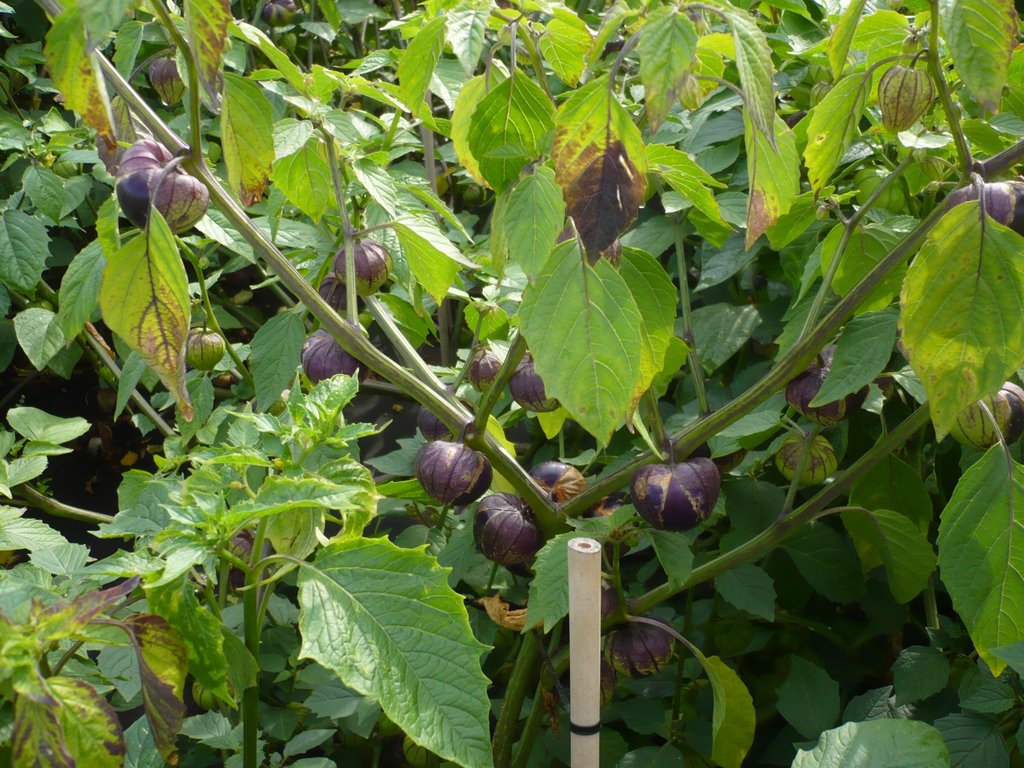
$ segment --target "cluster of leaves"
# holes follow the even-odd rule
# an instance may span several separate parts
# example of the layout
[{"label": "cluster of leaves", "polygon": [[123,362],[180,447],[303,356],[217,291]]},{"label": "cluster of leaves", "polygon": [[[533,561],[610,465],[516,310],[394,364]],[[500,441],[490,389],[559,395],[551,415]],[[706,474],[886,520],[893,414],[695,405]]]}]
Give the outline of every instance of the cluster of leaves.
[{"label": "cluster of leaves", "polygon": [[[1024,276],[1016,214],[996,223],[985,198],[953,207],[943,201],[956,186],[995,180],[1024,158],[1024,51],[1015,49],[1018,17],[1008,0],[913,1],[899,7],[776,0],[760,3],[503,3],[437,0],[391,12],[354,0],[310,3],[296,13],[264,13],[265,2],[204,0],[76,4],[0,5],[6,31],[1,87],[0,364],[11,378],[98,379],[110,412],[60,419],[6,397],[0,492],[22,506],[0,510],[5,567],[0,606],[0,740],[17,766],[47,755],[66,765],[281,765],[384,764],[539,765],[566,760],[568,720],[556,678],[566,670],[566,541],[581,533],[604,543],[604,570],[617,600],[605,628],[648,614],[681,632],[687,650],[649,677],[619,680],[604,716],[603,760],[612,763],[826,765],[1009,765],[1024,752],[1021,717],[1020,448],[1000,442],[983,454],[944,439],[966,406],[996,390],[1024,364]],[[343,418],[382,393],[418,402],[494,466],[493,490],[523,495],[547,540],[529,568],[493,566],[474,548],[472,510],[437,509],[412,475],[421,436]],[[627,502],[605,516],[591,512],[646,462],[681,459],[704,444],[725,472],[720,502],[697,531],[656,531]],[[113,191],[120,153],[142,137],[162,142],[209,192],[212,205],[194,229],[176,236],[154,207],[140,230],[124,225]],[[121,477],[114,515],[64,504],[48,487],[47,458],[103,440],[98,423],[120,419],[163,438],[148,466]],[[351,282],[339,316],[318,292],[337,254],[369,236],[393,256],[391,283],[359,301]],[[318,324],[375,376],[363,388],[344,375],[314,385],[297,372],[303,340]],[[836,345],[813,407],[869,390],[862,408],[826,424],[780,392],[831,343]],[[559,505],[528,479],[526,466],[555,457],[588,474],[589,488]],[[775,458],[790,433],[802,440],[801,466],[823,439],[839,466],[831,478],[777,471]],[[528,349],[554,410],[534,415],[511,399],[505,387]],[[25,510],[93,522],[118,551],[98,558]],[[210,372],[186,369],[184,348],[193,325],[223,335],[229,352]],[[925,73],[936,101],[878,87],[895,66]],[[484,349],[502,362],[496,380],[480,393],[464,381],[470,357]],[[172,90],[149,78],[170,57],[184,81]],[[119,719],[141,705],[144,714],[123,731]]]}]

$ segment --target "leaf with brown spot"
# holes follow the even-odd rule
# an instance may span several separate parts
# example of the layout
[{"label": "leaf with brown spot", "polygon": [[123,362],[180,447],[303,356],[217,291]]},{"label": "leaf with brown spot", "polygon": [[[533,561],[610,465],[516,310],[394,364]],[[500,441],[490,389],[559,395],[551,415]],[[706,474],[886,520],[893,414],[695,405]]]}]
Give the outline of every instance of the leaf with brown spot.
[{"label": "leaf with brown spot", "polygon": [[225,98],[221,115],[221,132],[223,152],[230,187],[248,207],[261,199],[275,157],[271,108],[259,85],[240,76],[229,74],[225,78]]},{"label": "leaf with brown spot", "polygon": [[109,257],[102,280],[99,299],[103,319],[109,328],[123,338],[130,348],[137,352],[156,373],[177,401],[183,418],[191,421],[192,409],[185,386],[184,352],[190,317],[187,277],[179,255],[176,242],[162,215],[154,206],[150,211],[147,229]]},{"label": "leaf with brown spot", "polygon": [[556,179],[562,188],[568,209],[589,255],[596,256],[609,247],[635,220],[646,188],[646,158],[641,137],[629,114],[614,97],[607,78],[600,78],[583,87],[567,99],[556,115],[556,131],[553,151]]},{"label": "leaf with brown spot", "polygon": [[185,4],[185,18],[190,32],[189,41],[193,56],[193,60],[197,62],[197,72],[204,103],[215,113],[220,110],[220,94],[222,82],[221,69],[222,54],[227,40],[228,25],[232,18],[228,0],[188,0]]},{"label": "leaf with brown spot", "polygon": [[781,118],[775,116],[775,148],[767,137],[756,127],[747,115],[745,137],[750,190],[748,201],[745,245],[748,250],[757,239],[769,227],[776,223],[781,215],[787,213],[799,192],[800,180],[799,158],[794,135]]}]

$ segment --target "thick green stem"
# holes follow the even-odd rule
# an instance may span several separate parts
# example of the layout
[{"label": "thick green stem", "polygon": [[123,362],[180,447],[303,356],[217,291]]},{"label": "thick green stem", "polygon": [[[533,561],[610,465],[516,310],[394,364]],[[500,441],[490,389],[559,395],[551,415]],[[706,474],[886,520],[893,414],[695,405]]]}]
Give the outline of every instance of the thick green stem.
[{"label": "thick green stem", "polygon": [[526,351],[526,343],[524,337],[519,333],[510,346],[505,360],[498,374],[484,393],[478,405],[477,411],[472,428],[473,435],[485,433],[491,412],[507,386],[519,363],[522,359]]},{"label": "thick green stem", "polygon": [[982,177],[988,180],[1008,171],[1018,164],[1024,161],[1024,140],[1020,140],[1014,145],[984,161],[978,163],[978,170]]},{"label": "thick green stem", "polygon": [[15,500],[42,511],[52,516],[76,520],[89,523],[108,524],[114,522],[114,517],[64,504],[37,491],[26,483],[13,488],[21,498]]},{"label": "thick green stem", "polygon": [[495,768],[510,768],[512,748],[520,736],[519,717],[525,696],[537,680],[540,656],[538,633],[529,630],[522,637],[522,641],[507,688],[494,732],[492,747]]}]

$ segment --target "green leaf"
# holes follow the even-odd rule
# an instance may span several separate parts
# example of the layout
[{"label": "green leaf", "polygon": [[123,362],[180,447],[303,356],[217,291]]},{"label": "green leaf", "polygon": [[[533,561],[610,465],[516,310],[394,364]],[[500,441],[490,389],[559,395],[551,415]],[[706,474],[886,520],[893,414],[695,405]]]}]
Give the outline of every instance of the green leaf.
[{"label": "green leaf", "polygon": [[445,14],[446,36],[452,50],[462,66],[467,77],[473,76],[483,50],[489,13],[487,5],[464,3]]},{"label": "green leaf", "polygon": [[737,306],[725,304],[714,304],[697,308],[693,314],[694,340],[698,357],[702,366],[709,373],[713,372],[743,347],[761,323],[761,317],[756,307],[752,305]]},{"label": "green leaf", "polygon": [[185,4],[185,18],[189,31],[188,39],[199,80],[200,90],[204,103],[216,113],[219,109],[222,79],[221,72],[221,62],[227,39],[228,25],[232,18],[229,0],[188,0]]},{"label": "green leaf", "polygon": [[656,372],[646,372],[641,369],[642,318],[627,285],[620,274],[603,259],[592,268],[587,264],[572,241],[557,247],[535,283],[524,291],[520,314],[522,328],[534,357],[536,368],[550,397],[557,398],[574,419],[603,445],[607,445],[613,431],[621,425]]},{"label": "green leaf", "polygon": [[32,552],[68,544],[67,540],[59,533],[41,521],[24,516],[26,510],[12,507],[0,506],[0,550],[16,550],[23,549]]},{"label": "green leaf", "polygon": [[731,605],[770,622],[774,621],[776,592],[773,579],[761,568],[751,563],[743,563],[728,570],[715,578],[715,590]]},{"label": "green leaf", "polygon": [[980,656],[996,674],[1000,674],[1006,665],[991,652],[992,648],[1024,641],[1024,629],[1021,625],[1018,606],[1024,605],[1024,467],[1008,459],[996,445],[962,475],[941,517],[937,545],[941,579]]},{"label": "green leaf", "polygon": [[959,768],[1010,768],[1011,764],[1005,737],[1001,731],[998,720],[971,713],[952,713],[936,720],[934,724],[942,735],[950,754],[950,764]]},{"label": "green leaf", "polygon": [[838,342],[830,368],[819,391],[809,405],[815,406],[830,403],[860,390],[872,382],[887,367],[896,338],[898,314],[893,308],[856,317],[847,324]]},{"label": "green leaf", "polygon": [[291,60],[285,52],[278,48],[268,36],[260,29],[246,22],[236,19],[230,26],[231,34],[254,46],[267,57],[277,71],[300,93],[305,94],[307,89],[305,76]]},{"label": "green leaf", "polygon": [[828,43],[828,60],[832,73],[833,81],[839,81],[847,64],[848,54],[862,13],[866,4],[866,0],[854,0],[844,9]]},{"label": "green leaf", "polygon": [[839,81],[811,111],[807,129],[807,145],[804,151],[804,159],[812,189],[816,194],[820,193],[830,180],[847,149],[859,131],[859,123],[872,83],[870,74],[857,73],[846,77]]},{"label": "green leaf", "polygon": [[897,457],[890,455],[868,470],[853,483],[850,494],[850,505],[870,510],[895,509],[912,521],[923,535],[927,535],[933,516],[932,502],[919,471],[912,468]]},{"label": "green leaf", "polygon": [[588,255],[594,259],[612,244],[635,220],[646,189],[646,155],[640,134],[631,117],[614,96],[607,76],[592,81],[570,95],[558,110],[552,155],[557,181],[562,188],[567,207]]},{"label": "green leaf", "polygon": [[857,558],[852,546],[837,531],[817,522],[803,527],[785,543],[784,549],[792,559],[798,571],[816,591],[837,603],[847,604],[856,600],[863,594],[864,586]]},{"label": "green leaf", "polygon": [[692,570],[693,558],[692,545],[694,539],[693,535],[667,531],[651,530],[647,532],[650,537],[659,563],[666,574],[669,585],[673,587],[678,587],[685,583]]},{"label": "green leaf", "polygon": [[998,678],[994,677],[986,664],[979,659],[974,666],[965,671],[958,688],[958,696],[961,710],[980,713],[1000,714],[1011,710],[1016,705],[1016,692],[1008,674]]},{"label": "green leaf", "polygon": [[512,189],[501,194],[502,203],[495,206],[495,215],[492,221],[492,237],[500,243],[501,254],[520,266],[529,280],[534,280],[547,261],[565,222],[565,205],[560,188],[555,180],[554,172],[546,166],[540,166],[533,173],[524,175]]},{"label": "green leaf", "polygon": [[[164,618],[184,643],[188,657],[188,672],[205,688],[227,699],[228,695],[225,685],[228,668],[220,622],[206,607],[200,605],[189,582],[182,577],[174,581],[160,586],[145,588],[149,610]],[[175,652],[169,644],[161,648],[154,645],[146,662],[154,664],[161,674],[166,674],[171,687],[178,693],[176,672],[172,668],[176,662],[171,658]],[[156,643],[156,635],[151,637]]]},{"label": "green leaf", "polygon": [[379,205],[393,218],[398,216],[399,199],[398,198],[399,192],[394,180],[385,169],[373,161],[363,158],[350,165],[355,176],[375,202]]},{"label": "green leaf", "polygon": [[145,360],[176,399],[184,419],[191,420],[191,410],[184,382],[185,365],[184,360],[185,343],[190,321],[190,308],[187,277],[173,235],[158,210],[152,207],[147,226],[144,231],[108,258],[100,290],[100,305],[105,324]]},{"label": "green leaf", "polygon": [[444,45],[445,19],[443,15],[428,21],[415,35],[402,55],[397,71],[401,98],[413,114],[417,115],[423,112],[429,112],[424,101],[435,67]]},{"label": "green leaf", "polygon": [[550,10],[554,17],[547,23],[545,34],[540,38],[539,47],[545,59],[559,79],[571,86],[575,86],[584,72],[586,57],[593,43],[591,32],[584,21],[568,9],[555,6]]},{"label": "green leaf", "polygon": [[[130,636],[139,668],[144,705],[156,748],[164,759],[173,765],[177,762],[176,738],[181,727],[185,709],[183,698],[184,681],[188,670],[188,659],[186,645],[166,620],[153,614],[135,614],[120,625]],[[226,688],[221,686],[221,692],[227,693]]]},{"label": "green leaf", "polygon": [[44,50],[47,67],[55,87],[61,93],[65,106],[81,115],[84,121],[96,131],[99,143],[112,153],[115,148],[116,139],[110,105],[103,79],[97,75],[92,49],[101,42],[87,40],[83,10],[76,4],[68,4],[53,20],[52,25],[46,35]]},{"label": "green leaf", "polygon": [[468,146],[479,167],[483,179],[497,191],[501,191],[513,182],[528,163],[540,157],[553,126],[553,108],[544,91],[522,72],[517,71],[510,77],[495,86],[480,100],[472,114],[467,139]]},{"label": "green leaf", "polygon": [[822,733],[816,746],[811,750],[799,750],[790,768],[923,768],[944,768],[950,765],[949,753],[941,735],[934,727],[924,722],[899,719],[877,719],[865,722],[852,722]]},{"label": "green leaf", "polygon": [[724,227],[730,226],[723,219],[719,205],[709,187],[726,187],[701,168],[691,156],[673,147],[654,143],[646,148],[646,159],[651,171],[657,175],[673,189],[713,222]]},{"label": "green leaf", "polygon": [[23,189],[37,210],[46,216],[55,224],[59,223],[61,219],[61,213],[64,206],[64,180],[52,171],[44,167],[30,166],[25,172],[22,178]]},{"label": "green leaf", "polygon": [[977,200],[957,206],[945,214],[929,235],[907,273],[902,292],[901,328],[903,345],[914,372],[919,376],[927,395],[938,440],[945,436],[964,408],[986,394],[994,393],[1024,360],[1024,265],[1019,257],[1024,248],[1024,237],[986,217],[983,225]]},{"label": "green leaf", "polygon": [[58,320],[66,338],[72,338],[82,331],[85,323],[91,319],[98,308],[99,294],[102,277],[106,262],[98,240],[89,244],[76,255],[68,267],[62,279],[59,292]]},{"label": "green leaf", "polygon": [[277,476],[267,477],[254,496],[235,504],[223,519],[224,524],[230,531],[243,527],[260,518],[285,512],[296,512],[311,507],[337,510],[343,517],[353,512],[359,512],[368,518],[376,509],[377,494],[371,477],[366,469],[354,462],[345,462],[344,473],[339,466],[332,466],[332,473],[340,475],[336,478],[309,475],[301,477]]},{"label": "green leaf", "polygon": [[222,151],[230,189],[248,206],[257,203],[261,198],[274,161],[273,129],[270,104],[257,84],[237,75],[227,73],[225,77],[224,98],[220,119]]},{"label": "green leaf", "polygon": [[943,0],[939,5],[942,32],[948,46],[956,70],[967,87],[983,106],[990,112],[998,112],[1003,88],[1006,82],[1017,31],[1016,8],[1011,0]]},{"label": "green leaf", "polygon": [[935,555],[930,543],[914,522],[901,513],[885,509],[842,512],[843,521],[856,547],[865,571],[869,570],[877,562],[884,564],[893,597],[900,603],[907,603],[923,590],[935,568]]},{"label": "green leaf", "polygon": [[[457,98],[452,114],[452,126],[451,135],[452,143],[461,164],[468,174],[482,184],[487,183],[481,171],[479,163],[470,146],[470,132],[473,126],[472,118],[479,104],[487,94],[488,78],[482,75],[471,79],[464,85]],[[494,72],[490,82],[493,82]]]},{"label": "green leaf", "polygon": [[40,279],[49,253],[48,248],[49,238],[45,227],[40,221],[22,211],[9,209],[0,214],[0,280],[10,286],[25,292],[33,292]]},{"label": "green leaf", "polygon": [[63,418],[54,416],[33,407],[14,407],[7,412],[7,423],[19,434],[31,440],[59,444],[69,442],[86,433],[90,428],[90,423],[81,417]]},{"label": "green leaf", "polygon": [[34,367],[41,371],[46,365],[65,345],[65,337],[55,314],[50,310],[38,307],[34,307],[22,311],[15,316],[14,325],[19,344]]},{"label": "green leaf", "polygon": [[300,361],[301,348],[305,339],[305,326],[301,315],[295,312],[285,312],[272,317],[257,330],[251,343],[251,356],[252,372],[255,382],[256,398],[260,408],[264,410],[277,400],[281,393],[292,381]]},{"label": "green leaf", "polygon": [[923,700],[942,691],[949,681],[950,665],[948,659],[937,649],[925,646],[911,646],[902,650],[899,656],[892,666],[894,687],[897,706]]},{"label": "green leaf", "polygon": [[751,185],[747,208],[747,229],[745,243],[748,250],[758,238],[783,215],[789,211],[800,190],[800,160],[794,134],[780,117],[775,116],[774,147],[768,136],[755,128],[752,120],[745,120],[745,145],[747,149],[747,167]]},{"label": "green leaf", "polygon": [[467,264],[466,260],[448,238],[431,222],[417,217],[407,216],[394,222],[392,226],[398,238],[412,274],[428,293],[439,303],[444,298],[459,272],[459,264]]},{"label": "green leaf", "polygon": [[[879,224],[868,224],[863,226],[858,225],[851,234],[832,282],[832,288],[839,296],[846,296],[862,278],[898,244],[902,236]],[[906,270],[899,268],[891,271],[885,278],[858,306],[857,313],[877,311],[889,306],[898,293]],[[834,258],[845,229],[843,226],[835,226],[822,242],[820,260],[822,275],[826,274]]]},{"label": "green leaf", "polygon": [[337,674],[348,687],[378,700],[385,713],[416,742],[441,757],[466,766],[491,766],[489,719],[488,680],[480,670],[480,656],[485,647],[476,641],[470,628],[462,596],[449,589],[445,572],[422,550],[400,549],[386,539],[355,538],[322,548],[312,568],[301,569],[298,580],[300,609],[301,656],[317,661]]},{"label": "green leaf", "polygon": [[825,671],[815,664],[797,656],[790,658],[790,672],[778,690],[778,711],[805,739],[813,739],[835,722],[839,715],[840,704],[838,684]]},{"label": "green leaf", "polygon": [[753,126],[767,138],[769,146],[775,146],[775,99],[771,53],[766,36],[747,12],[734,8],[730,5],[721,7],[733,32],[735,48],[735,59],[746,106]]},{"label": "green leaf", "polygon": [[323,152],[323,145],[319,138],[313,137],[296,153],[279,159],[274,163],[271,178],[287,199],[315,222],[319,222],[323,214],[335,206],[329,166]]},{"label": "green leaf", "polygon": [[644,87],[644,97],[653,135],[679,97],[685,77],[693,64],[696,53],[698,34],[691,20],[673,6],[662,6],[652,13],[641,28],[637,48],[640,58],[639,74]]},{"label": "green leaf", "polygon": [[678,296],[674,285],[660,262],[648,253],[632,248],[624,247],[622,251],[619,272],[626,283],[642,316],[645,341],[643,347],[642,370],[659,372],[663,371],[669,347],[675,338],[674,326]]},{"label": "green leaf", "polygon": [[701,664],[712,685],[714,707],[712,721],[713,746],[712,759],[723,768],[740,768],[753,742],[756,722],[756,716],[751,696],[739,676],[717,656],[705,657],[695,646],[687,645]]}]

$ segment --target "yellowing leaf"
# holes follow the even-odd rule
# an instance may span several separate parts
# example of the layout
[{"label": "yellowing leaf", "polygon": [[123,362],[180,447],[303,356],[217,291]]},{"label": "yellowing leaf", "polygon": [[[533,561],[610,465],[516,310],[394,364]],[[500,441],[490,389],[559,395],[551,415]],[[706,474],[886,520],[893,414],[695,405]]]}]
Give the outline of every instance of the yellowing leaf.
[{"label": "yellowing leaf", "polygon": [[902,290],[900,323],[904,349],[927,394],[937,437],[941,440],[967,405],[997,390],[1024,362],[1024,262],[1024,237],[986,217],[983,225],[977,200],[959,205],[947,212],[926,239],[907,274]]},{"label": "yellowing leaf", "polygon": [[66,106],[81,115],[84,121],[96,131],[105,151],[112,153],[116,147],[116,133],[114,129],[110,103],[102,78],[98,77],[94,63],[94,55],[87,45],[83,19],[80,11],[76,5],[68,3],[66,8],[54,18],[52,26],[47,34],[44,49],[47,66],[55,87],[60,90]]},{"label": "yellowing leaf", "polygon": [[847,77],[836,84],[812,110],[807,130],[807,145],[804,151],[804,160],[808,170],[809,180],[815,193],[820,193],[829,180],[859,129],[858,126],[871,85],[871,76],[859,73]]},{"label": "yellowing leaf", "polygon": [[983,106],[991,112],[998,112],[1003,87],[1007,79],[1017,28],[1016,10],[1012,0],[944,0],[939,3],[942,30],[950,50],[956,70],[965,84]]},{"label": "yellowing leaf", "polygon": [[673,6],[665,6],[654,11],[641,29],[637,49],[640,56],[640,77],[644,87],[644,95],[652,133],[656,131],[678,97],[686,75],[693,64],[697,46],[697,32],[692,22]]},{"label": "yellowing leaf", "polygon": [[189,42],[195,62],[204,102],[212,111],[217,112],[220,106],[221,72],[221,57],[226,44],[228,24],[232,19],[229,0],[185,0],[185,17],[189,30]]},{"label": "yellowing leaf", "polygon": [[173,235],[158,210],[152,208],[147,228],[108,259],[100,289],[99,300],[104,322],[144,359],[174,396],[185,419],[191,421],[192,409],[184,383],[184,351],[190,316],[187,278]]},{"label": "yellowing leaf", "polygon": [[608,79],[605,77],[591,82],[571,95],[558,110],[553,155],[556,175],[571,215],[589,256],[595,258],[615,241],[636,218],[646,187],[646,159],[640,134],[629,114],[614,97]]},{"label": "yellowing leaf", "polygon": [[775,116],[775,148],[761,131],[757,130],[751,120],[746,120],[745,139],[747,150],[747,164],[750,183],[747,211],[747,227],[745,246],[749,249],[761,234],[778,221],[779,217],[788,212],[799,192],[800,180],[799,158],[793,133],[780,117]]},{"label": "yellowing leaf", "polygon": [[273,130],[270,105],[257,84],[239,76],[230,74],[225,76],[225,99],[221,115],[221,132],[224,161],[227,168],[229,184],[233,192],[239,196],[245,205],[252,205],[261,199],[274,158]]}]

